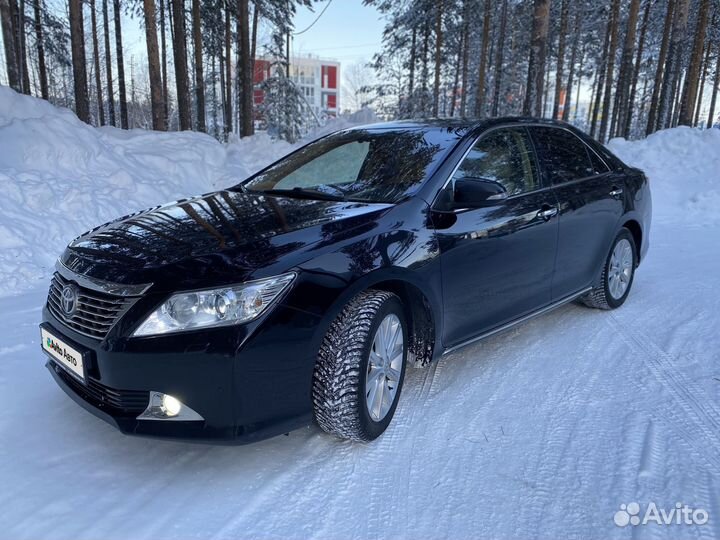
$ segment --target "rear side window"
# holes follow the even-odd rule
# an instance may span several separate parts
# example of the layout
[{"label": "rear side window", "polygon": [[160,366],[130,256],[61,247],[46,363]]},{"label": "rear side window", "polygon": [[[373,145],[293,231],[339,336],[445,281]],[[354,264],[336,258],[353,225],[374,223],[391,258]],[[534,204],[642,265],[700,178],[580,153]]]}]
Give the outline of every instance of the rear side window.
[{"label": "rear side window", "polygon": [[[569,131],[563,129],[548,127],[533,127],[532,130],[541,163],[546,173],[553,184],[558,184],[600,174],[591,160],[587,147],[580,139]],[[603,166],[602,172],[606,172],[607,168]]]},{"label": "rear side window", "polygon": [[603,174],[609,171],[609,169],[603,161],[591,148],[587,150],[591,160],[595,174]]},{"label": "rear side window", "polygon": [[510,196],[538,189],[538,184],[535,163],[535,158],[531,150],[531,144],[525,128],[500,128],[492,131],[480,138],[471,149],[454,174],[453,179],[466,178],[476,178],[493,181],[502,185]]}]

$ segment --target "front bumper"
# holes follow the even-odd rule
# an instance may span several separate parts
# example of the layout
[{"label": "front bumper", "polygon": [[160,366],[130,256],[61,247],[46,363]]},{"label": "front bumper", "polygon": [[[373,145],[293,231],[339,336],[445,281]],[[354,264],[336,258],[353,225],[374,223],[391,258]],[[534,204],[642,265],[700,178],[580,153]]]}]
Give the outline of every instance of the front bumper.
[{"label": "front bumper", "polygon": [[[129,339],[109,336],[101,341],[86,337],[63,325],[45,308],[43,312],[43,325],[57,336],[88,352],[86,385],[72,377],[50,358],[46,365],[55,381],[76,403],[126,434],[226,444],[245,444],[290,431],[312,422],[311,385],[315,359],[314,330],[316,326],[306,313],[278,304],[266,320],[254,324],[154,337]],[[204,421],[152,420],[137,420],[147,405],[150,390],[173,395],[202,416]]]}]

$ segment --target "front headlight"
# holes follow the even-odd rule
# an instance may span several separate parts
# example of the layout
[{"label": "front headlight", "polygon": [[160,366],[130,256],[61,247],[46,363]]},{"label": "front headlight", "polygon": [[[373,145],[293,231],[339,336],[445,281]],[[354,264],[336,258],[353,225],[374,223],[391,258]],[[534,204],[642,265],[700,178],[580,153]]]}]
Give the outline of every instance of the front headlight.
[{"label": "front headlight", "polygon": [[215,327],[243,323],[253,320],[266,310],[271,303],[288,287],[295,277],[294,272],[242,284],[215,289],[174,294],[152,313],[133,333],[134,337],[154,335],[203,328]]}]

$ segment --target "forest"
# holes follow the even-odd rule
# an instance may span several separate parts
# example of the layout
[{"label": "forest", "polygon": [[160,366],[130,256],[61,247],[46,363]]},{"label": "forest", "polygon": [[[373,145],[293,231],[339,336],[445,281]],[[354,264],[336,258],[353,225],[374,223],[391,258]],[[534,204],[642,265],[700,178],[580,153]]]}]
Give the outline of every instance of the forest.
[{"label": "forest", "polygon": [[[374,76],[362,88],[362,104],[374,108],[382,118],[441,117],[478,117],[520,115],[561,119],[580,126],[603,143],[613,137],[640,138],[657,130],[679,125],[712,127],[717,120],[720,73],[720,0],[363,0],[367,9],[376,9],[385,22],[381,46],[369,64]],[[232,133],[242,137],[254,134],[257,118],[264,118],[278,136],[293,141],[311,119],[303,111],[303,103],[289,73],[293,18],[299,6],[318,7],[312,0],[71,0],[0,0],[6,83],[16,90],[73,109],[81,120],[93,125],[207,132],[223,141]],[[124,50],[123,14],[139,19],[145,32],[142,65]],[[254,59],[261,55],[274,61],[273,77],[262,83],[266,98],[259,106],[254,99]]]}]

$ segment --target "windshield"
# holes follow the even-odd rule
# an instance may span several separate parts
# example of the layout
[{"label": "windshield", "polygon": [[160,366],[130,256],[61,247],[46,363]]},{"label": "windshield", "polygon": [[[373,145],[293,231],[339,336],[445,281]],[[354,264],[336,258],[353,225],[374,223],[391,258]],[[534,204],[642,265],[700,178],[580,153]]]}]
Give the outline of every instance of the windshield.
[{"label": "windshield", "polygon": [[414,129],[353,130],[334,134],[314,142],[274,164],[244,184],[247,190],[299,196],[371,202],[395,202],[405,195],[415,191],[433,172],[447,152],[459,139],[460,135],[444,129]]}]

